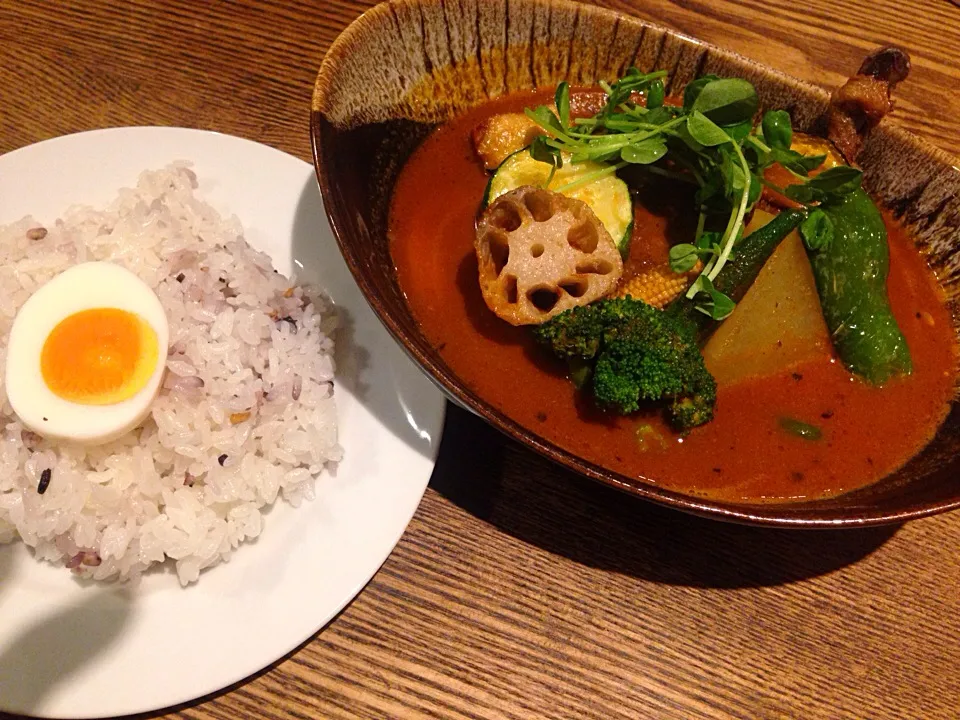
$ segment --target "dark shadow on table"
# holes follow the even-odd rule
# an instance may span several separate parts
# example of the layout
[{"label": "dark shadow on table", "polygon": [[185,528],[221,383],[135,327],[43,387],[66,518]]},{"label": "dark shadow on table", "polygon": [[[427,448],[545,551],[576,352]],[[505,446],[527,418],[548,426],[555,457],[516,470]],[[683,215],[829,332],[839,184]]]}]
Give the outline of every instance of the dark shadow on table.
[{"label": "dark shadow on table", "polygon": [[[311,174],[304,186],[296,211],[292,241],[292,260],[298,279],[319,287],[337,303],[340,324],[335,337],[336,384],[347,389],[395,435],[426,457],[432,457],[437,439],[416,421],[433,416],[439,393],[392,338],[368,305],[342,258],[326,217],[317,183]],[[373,362],[386,371],[377,375],[378,382],[371,382],[371,366]]]},{"label": "dark shadow on table", "polygon": [[[505,438],[497,431],[466,411],[450,406],[438,461],[430,487],[472,514],[523,541],[583,564],[656,582],[697,587],[746,587],[779,585],[821,575],[854,563],[872,553],[895,534],[899,526],[844,530],[801,531],[745,526],[705,519],[653,504],[573,473]],[[502,469],[509,462],[512,471],[505,478]]]},{"label": "dark shadow on table", "polygon": [[[29,626],[20,629],[12,642],[0,647],[0,696],[3,706],[27,713],[41,709],[43,700],[61,683],[111,647],[126,629],[131,612],[130,598],[123,591],[109,590],[96,590],[85,594],[79,603],[60,609]],[[3,614],[2,603],[0,599],[0,618]]]}]

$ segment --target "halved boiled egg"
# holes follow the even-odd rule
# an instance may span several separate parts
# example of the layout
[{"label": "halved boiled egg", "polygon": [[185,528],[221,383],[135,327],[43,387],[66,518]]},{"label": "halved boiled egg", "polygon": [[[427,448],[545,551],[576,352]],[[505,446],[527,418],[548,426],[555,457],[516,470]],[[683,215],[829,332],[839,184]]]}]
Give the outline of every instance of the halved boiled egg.
[{"label": "halved boiled egg", "polygon": [[167,319],[157,295],[137,276],[119,265],[106,262],[89,262],[72,267],[43,285],[23,304],[14,321],[8,343],[5,382],[10,405],[25,426],[45,437],[97,445],[114,439],[137,426],[148,415],[161,383],[166,361],[169,332]]}]

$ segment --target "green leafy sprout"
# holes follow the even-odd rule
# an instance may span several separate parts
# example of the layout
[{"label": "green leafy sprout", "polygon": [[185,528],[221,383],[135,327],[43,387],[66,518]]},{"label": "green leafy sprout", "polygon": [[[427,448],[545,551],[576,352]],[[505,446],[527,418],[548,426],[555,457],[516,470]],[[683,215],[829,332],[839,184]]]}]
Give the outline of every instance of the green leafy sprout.
[{"label": "green leafy sprout", "polygon": [[815,208],[800,225],[799,230],[802,239],[807,248],[812,251],[825,249],[832,242],[834,233],[833,224],[828,215],[821,208]]},{"label": "green leafy sprout", "polygon": [[[556,110],[544,105],[524,111],[545,132],[531,146],[532,156],[553,166],[548,182],[564,162],[577,163],[589,160],[606,165],[556,189],[563,193],[633,165],[653,174],[695,185],[698,220],[694,242],[676,245],[670,252],[671,268],[678,272],[690,272],[700,260],[704,266],[685,296],[698,303],[696,308],[718,321],[730,315],[736,304],[714,286],[714,281],[730,259],[743,232],[747,215],[766,186],[810,208],[837,200],[860,186],[862,172],[846,166],[835,167],[810,178],[808,174],[824,162],[826,155],[804,155],[791,149],[793,132],[789,114],[782,110],[768,111],[755,123],[760,101],[752,84],[742,79],[706,75],[689,83],[684,89],[682,106],[665,105],[665,71],[643,73],[633,67],[614,83],[599,83],[608,97],[603,108],[591,118],[572,118],[568,83],[560,83],[554,97]],[[806,223],[805,243],[828,243],[831,231],[823,214],[813,213]],[[793,174],[797,183],[782,189],[764,179],[764,169],[777,162]],[[646,102],[636,102],[640,94]]]}]

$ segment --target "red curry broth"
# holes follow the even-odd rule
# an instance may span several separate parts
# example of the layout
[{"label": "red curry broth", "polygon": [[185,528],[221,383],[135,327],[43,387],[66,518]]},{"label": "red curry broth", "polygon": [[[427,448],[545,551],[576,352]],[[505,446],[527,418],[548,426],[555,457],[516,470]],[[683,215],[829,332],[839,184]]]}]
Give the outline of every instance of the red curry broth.
[{"label": "red curry broth", "polygon": [[[668,431],[657,412],[622,418],[599,412],[575,392],[561,364],[535,345],[528,328],[515,328],[497,318],[485,305],[479,289],[473,244],[476,215],[488,178],[474,155],[469,133],[484,117],[542,103],[547,95],[521,92],[472,110],[435,131],[413,155],[401,173],[392,199],[389,236],[400,285],[425,335],[464,383],[493,406],[554,444],[595,464],[678,491],[734,502],[770,502],[831,497],[869,484],[899,468],[929,441],[947,414],[954,378],[955,357],[951,323],[935,280],[904,230],[887,215],[891,262],[888,290],[894,314],[907,339],[914,363],[914,374],[877,389],[852,377],[830,353],[792,368],[778,376],[748,379],[719,389],[714,421],[682,437]],[[665,248],[669,209],[638,207],[632,246],[638,255],[649,248]],[[789,434],[779,426],[783,416],[814,424],[823,430],[822,440],[812,441]],[[638,441],[638,428],[652,424],[667,441]],[[637,256],[627,266],[644,262]]]}]

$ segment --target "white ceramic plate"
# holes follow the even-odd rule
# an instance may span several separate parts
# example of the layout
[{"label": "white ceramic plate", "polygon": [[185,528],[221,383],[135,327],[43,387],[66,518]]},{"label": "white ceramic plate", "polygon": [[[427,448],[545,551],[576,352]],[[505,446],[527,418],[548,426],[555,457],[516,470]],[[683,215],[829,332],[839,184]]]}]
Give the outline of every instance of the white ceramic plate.
[{"label": "white ceramic plate", "polygon": [[338,339],[337,403],[344,458],[334,476],[326,473],[317,482],[317,499],[295,510],[279,501],[267,517],[264,532],[254,544],[241,546],[230,561],[204,572],[198,583],[183,590],[172,573],[151,574],[136,588],[105,587],[77,582],[69,571],[36,561],[21,543],[0,547],[0,709],[43,717],[86,718],[150,711],[197,698],[237,682],[285,655],[316,633],[361,590],[395,546],[419,503],[433,469],[443,418],[443,397],[394,344],[366,304],[340,257],[326,219],[311,165],[255,142],[208,132],[173,128],[122,128],[83,133],[43,142],[0,157],[0,224],[31,214],[44,222],[55,220],[70,203],[107,204],[120,187],[134,185],[140,172],[180,159],[193,161],[200,183],[200,195],[221,211],[238,215],[252,245],[270,254],[278,270],[324,286],[346,317],[346,329]]}]

